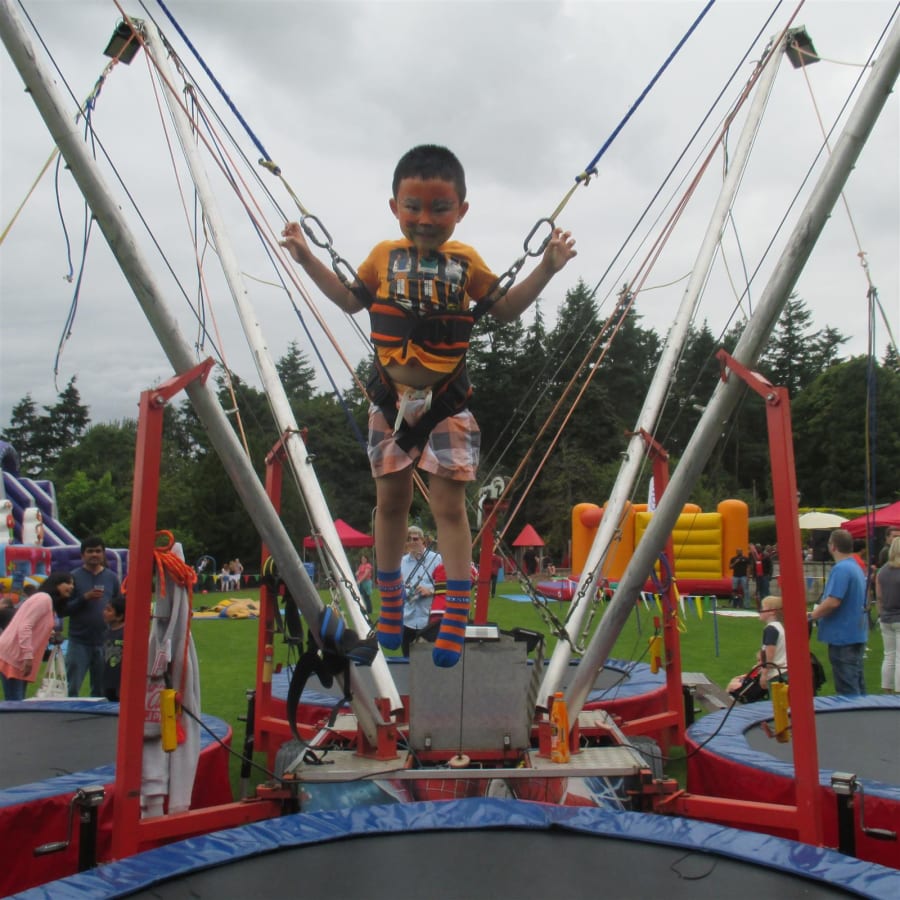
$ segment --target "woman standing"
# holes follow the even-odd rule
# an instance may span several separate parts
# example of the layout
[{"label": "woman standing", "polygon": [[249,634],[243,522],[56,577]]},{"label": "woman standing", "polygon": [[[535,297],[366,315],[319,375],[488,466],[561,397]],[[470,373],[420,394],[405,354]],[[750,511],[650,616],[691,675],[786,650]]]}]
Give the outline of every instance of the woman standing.
[{"label": "woman standing", "polygon": [[881,686],[883,691],[889,693],[900,693],[900,537],[895,537],[890,545],[886,564],[878,571],[876,578],[876,598],[884,649],[884,657],[881,670]]},{"label": "woman standing", "polygon": [[367,554],[362,553],[355,576],[365,607],[367,614],[371,615],[372,611],[371,592],[373,584],[373,568],[371,563]]},{"label": "woman standing", "polygon": [[41,585],[40,590],[23,602],[8,626],[0,636],[0,679],[2,680],[6,701],[24,700],[27,683],[35,681],[45,649],[55,626],[55,616],[64,614],[68,600],[74,589],[74,583],[69,573],[51,573]]}]

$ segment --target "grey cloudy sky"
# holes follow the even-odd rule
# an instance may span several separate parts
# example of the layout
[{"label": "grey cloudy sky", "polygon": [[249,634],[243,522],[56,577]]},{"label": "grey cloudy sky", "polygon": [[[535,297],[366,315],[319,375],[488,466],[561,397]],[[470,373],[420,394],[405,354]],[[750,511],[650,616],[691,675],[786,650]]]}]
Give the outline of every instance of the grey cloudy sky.
[{"label": "grey cloudy sky", "polygon": [[[387,205],[393,165],[406,148],[427,141],[452,146],[466,166],[471,207],[456,236],[475,245],[497,272],[514,262],[533,223],[551,212],[700,13],[703,2],[342,2],[166,0],[171,10],[302,201],[329,229],[341,254],[356,265],[376,241],[398,233]],[[794,24],[806,26],[823,61],[802,73],[783,62],[700,314],[717,333],[732,317],[744,272],[759,269],[749,297],[757,299],[815,178],[786,213],[823,142],[816,110],[829,129],[837,120],[895,8],[895,3],[840,0],[796,2],[719,0],[599,163],[598,178],[576,192],[558,221],[577,235],[579,255],[546,290],[541,307],[551,324],[567,289],[580,278],[592,287],[600,281],[630,230],[736,67],[740,72],[703,131],[703,141],[713,135],[753,67],[739,62],[749,47],[751,62],[798,9]],[[190,344],[196,340],[197,274],[190,242],[192,201],[181,162],[182,203],[143,53],[132,64],[112,71],[95,106],[94,127],[188,295],[168,272],[105,159],[100,163]],[[0,425],[6,424],[12,405],[29,391],[38,405],[55,401],[53,361],[73,297],[52,169],[40,183],[0,250]],[[95,422],[135,415],[140,391],[171,376],[171,369],[101,234],[96,228],[90,243],[77,314],[60,362],[59,388],[73,375]],[[852,221],[896,336],[900,334],[900,163],[900,106],[894,94],[845,189]],[[819,328],[832,325],[851,337],[847,353],[865,353],[867,340],[866,285],[850,220],[837,207],[797,286]],[[121,15],[112,0],[22,0],[39,33],[75,96],[84,99],[105,64],[102,50]],[[52,149],[51,140],[6,52],[0,52],[0,217],[5,228]],[[664,335],[684,288],[722,179],[723,158],[719,152],[647,281],[636,307],[646,323]],[[257,384],[249,353],[210,248],[203,263],[210,307],[229,364],[245,379]],[[248,290],[275,359],[294,338],[312,357],[312,348],[282,290],[251,279]],[[650,225],[684,189],[678,182],[704,150],[697,144],[597,293],[601,300],[635,275],[659,229]],[[266,282],[276,277],[239,207],[223,188],[218,195],[245,273]],[[224,118],[227,110],[155,1],[121,0],[128,15],[155,19]],[[59,190],[76,272],[81,260],[83,205],[68,173],[60,172]],[[355,365],[366,348],[337,310],[312,294],[343,350]],[[312,325],[313,338],[342,386],[350,380],[320,329]],[[260,156],[232,117],[225,122],[252,160]],[[287,193],[272,176],[264,176],[278,203],[294,217]],[[883,327],[875,337],[880,356],[888,342]],[[788,224],[778,237],[774,229],[787,212]],[[742,114],[728,142],[736,145]],[[282,226],[266,204],[273,229]]]}]

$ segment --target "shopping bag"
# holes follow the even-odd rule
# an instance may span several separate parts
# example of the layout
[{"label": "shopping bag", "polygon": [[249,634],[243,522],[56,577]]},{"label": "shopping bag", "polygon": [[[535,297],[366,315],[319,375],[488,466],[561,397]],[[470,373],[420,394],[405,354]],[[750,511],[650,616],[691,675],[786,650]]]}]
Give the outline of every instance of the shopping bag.
[{"label": "shopping bag", "polygon": [[41,684],[35,695],[35,699],[59,699],[68,697],[68,687],[64,654],[59,646],[54,646],[51,651],[49,659],[46,665],[44,676]]}]

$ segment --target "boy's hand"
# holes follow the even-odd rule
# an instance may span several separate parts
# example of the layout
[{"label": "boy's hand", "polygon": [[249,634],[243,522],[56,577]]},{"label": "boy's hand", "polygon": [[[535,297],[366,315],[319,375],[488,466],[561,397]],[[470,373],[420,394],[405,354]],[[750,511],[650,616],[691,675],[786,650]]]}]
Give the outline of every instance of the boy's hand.
[{"label": "boy's hand", "polygon": [[569,231],[563,231],[559,228],[554,228],[551,238],[542,256],[542,263],[554,274],[560,271],[578,252],[574,249],[575,240]]},{"label": "boy's hand", "polygon": [[282,235],[283,239],[279,245],[287,249],[294,260],[298,263],[302,265],[309,259],[310,255],[309,247],[302,230],[301,226],[296,222],[288,222],[283,230]]}]

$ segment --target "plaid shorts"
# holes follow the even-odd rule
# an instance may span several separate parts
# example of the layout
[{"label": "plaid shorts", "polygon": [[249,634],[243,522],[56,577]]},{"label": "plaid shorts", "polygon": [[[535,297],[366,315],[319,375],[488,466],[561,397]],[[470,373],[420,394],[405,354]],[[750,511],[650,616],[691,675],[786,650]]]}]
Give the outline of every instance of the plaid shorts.
[{"label": "plaid shorts", "polygon": [[389,424],[378,407],[373,405],[369,412],[369,434],[368,453],[373,477],[379,477],[401,471],[412,465],[417,465],[423,471],[456,481],[475,481],[480,452],[481,434],[474,415],[467,409],[438,423],[431,433],[423,450],[414,447],[408,452],[398,446],[393,431],[393,423]]}]

